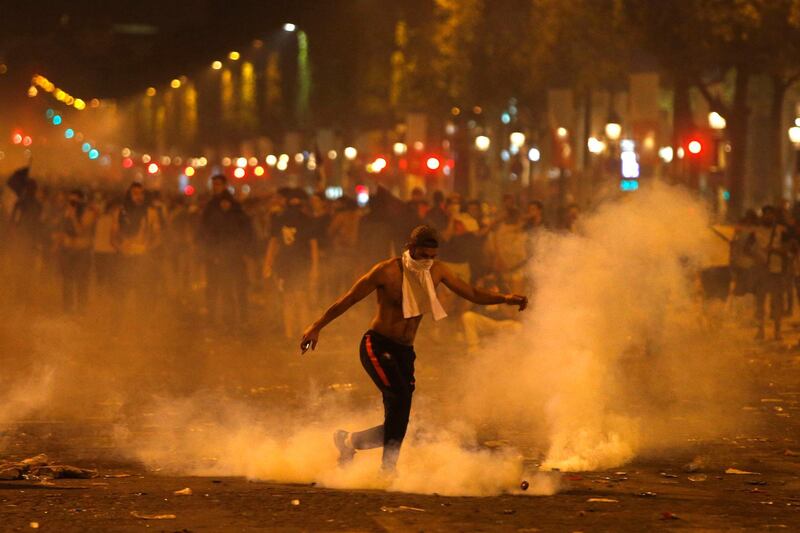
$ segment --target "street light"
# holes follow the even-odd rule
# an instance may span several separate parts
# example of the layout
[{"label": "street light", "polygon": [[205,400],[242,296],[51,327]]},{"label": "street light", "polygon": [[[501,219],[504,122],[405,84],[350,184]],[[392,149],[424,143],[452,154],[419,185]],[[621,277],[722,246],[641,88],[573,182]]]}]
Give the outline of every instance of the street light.
[{"label": "street light", "polygon": [[708,114],[708,120],[709,126],[713,129],[718,131],[725,129],[726,125],[726,119],[717,112],[713,111]]},{"label": "street light", "polygon": [[491,144],[490,138],[484,135],[480,135],[475,138],[475,146],[478,151],[484,152],[488,150]]},{"label": "street light", "polygon": [[292,23],[285,23],[283,26],[283,30],[290,33],[295,31],[296,29],[296,25]]},{"label": "street light", "polygon": [[606,148],[606,144],[595,137],[590,137],[587,141],[587,147],[590,153],[595,154],[599,154],[603,152]]},{"label": "street light", "polygon": [[605,127],[605,133],[607,138],[612,141],[616,141],[620,138],[622,131],[622,126],[617,122],[608,122]]},{"label": "street light", "polygon": [[541,153],[540,152],[537,148],[533,147],[528,152],[528,159],[533,162],[537,162],[539,161],[541,157]]},{"label": "street light", "polygon": [[795,145],[800,145],[800,126],[794,126],[788,129],[788,135],[791,142]]},{"label": "street light", "polygon": [[356,148],[351,146],[349,146],[344,149],[344,155],[346,159],[351,161],[355,159],[356,158],[358,153]]}]

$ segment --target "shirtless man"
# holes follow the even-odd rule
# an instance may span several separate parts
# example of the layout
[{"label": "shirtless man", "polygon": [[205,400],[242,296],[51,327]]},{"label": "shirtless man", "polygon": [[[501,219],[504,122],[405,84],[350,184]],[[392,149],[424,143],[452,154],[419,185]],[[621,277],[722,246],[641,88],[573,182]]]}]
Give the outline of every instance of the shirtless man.
[{"label": "shirtless man", "polygon": [[446,316],[435,295],[435,287],[441,282],[459,296],[479,305],[505,304],[518,306],[520,311],[528,305],[527,297],[514,294],[500,294],[473,287],[454,275],[437,260],[438,237],[433,227],[419,226],[413,230],[405,253],[399,258],[394,258],[380,262],[364,275],[315,322],[306,328],[301,339],[301,350],[314,349],[318,342],[320,330],[375,290],[378,298],[378,311],[360,345],[360,357],[362,365],[382,394],[385,416],[383,424],[363,431],[350,433],[340,429],[334,433],[334,442],[340,453],[339,464],[348,463],[358,450],[383,447],[382,469],[385,473],[394,471],[409,420],[412,395],[415,388],[414,371],[415,354],[413,344],[423,313],[431,313],[437,319]]}]

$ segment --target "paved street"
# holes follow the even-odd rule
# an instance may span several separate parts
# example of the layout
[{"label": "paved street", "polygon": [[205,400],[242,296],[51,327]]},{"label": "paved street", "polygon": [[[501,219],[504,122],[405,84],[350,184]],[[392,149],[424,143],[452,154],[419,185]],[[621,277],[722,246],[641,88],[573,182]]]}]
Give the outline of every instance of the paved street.
[{"label": "paved street", "polygon": [[[97,470],[99,475],[92,479],[19,480],[0,483],[0,507],[5,530],[26,531],[35,526],[46,531],[122,531],[147,529],[161,531],[228,531],[261,529],[273,531],[645,531],[663,529],[718,530],[780,529],[795,530],[800,526],[800,387],[800,354],[773,342],[748,349],[745,358],[754,386],[740,410],[739,427],[712,439],[682,434],[683,445],[645,451],[631,463],[607,471],[561,474],[559,492],[550,496],[531,496],[519,492],[488,497],[450,497],[367,490],[334,490],[317,483],[287,484],[217,475],[185,477],[132,459],[130,453],[120,448],[119,420],[136,418],[131,443],[146,434],[154,413],[127,411],[107,391],[135,390],[121,381],[109,387],[103,365],[86,369],[79,364],[80,357],[100,357],[96,354],[55,357],[53,365],[72,364],[67,382],[74,380],[76,367],[87,383],[59,383],[56,375],[53,387],[55,405],[31,410],[29,418],[15,424],[10,413],[4,411],[3,444],[5,460],[20,460],[43,452],[55,462]],[[272,352],[272,362],[285,361],[283,368],[258,363],[265,339],[239,340],[199,337],[189,342],[193,359],[199,363],[196,380],[168,376],[178,363],[167,358],[152,368],[153,383],[142,383],[142,398],[165,384],[188,395],[195,389],[213,386],[258,409],[292,405],[306,388],[292,383],[299,376],[318,375],[317,387],[339,392],[351,403],[375,400],[355,365],[344,363],[331,370],[330,360],[348,361],[346,352],[302,360]],[[65,328],[53,323],[38,326],[38,334],[10,341],[5,335],[4,379],[24,369],[13,366],[9,346],[49,346],[59,342],[81,342],[81,326]],[[247,377],[236,370],[237,382],[221,370],[239,366],[224,363],[234,351],[241,361],[251,361],[253,370]],[[418,375],[434,383],[437,379],[436,367],[421,363]],[[140,337],[141,353],[156,345],[166,348],[167,341]],[[120,350],[126,341],[109,337],[104,341]],[[501,442],[500,446],[522,446],[529,441],[521,434],[521,442]],[[540,457],[543,450],[526,450],[525,456]],[[674,420],[676,433],[685,433],[680,420]],[[174,491],[191,488],[191,495],[174,495]],[[37,390],[29,375],[27,394]],[[59,404],[72,393],[73,405]],[[103,399],[91,393],[92,387],[103,393]],[[175,347],[174,357],[188,353]],[[178,449],[172,451],[178,457],[189,451]],[[339,382],[349,375],[353,384]]]}]

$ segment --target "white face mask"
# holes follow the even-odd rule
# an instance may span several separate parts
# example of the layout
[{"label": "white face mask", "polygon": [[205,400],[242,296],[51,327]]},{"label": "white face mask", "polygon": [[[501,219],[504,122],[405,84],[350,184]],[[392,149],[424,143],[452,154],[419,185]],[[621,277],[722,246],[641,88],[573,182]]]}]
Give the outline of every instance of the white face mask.
[{"label": "white face mask", "polygon": [[433,264],[434,260],[432,259],[423,259],[417,260],[412,257],[409,250],[407,251],[409,263],[415,268],[413,269],[422,270],[430,270]]},{"label": "white face mask", "polygon": [[422,260],[415,260],[415,262],[419,267],[420,268],[426,270],[430,270],[433,264],[433,260],[431,259],[426,259]]}]

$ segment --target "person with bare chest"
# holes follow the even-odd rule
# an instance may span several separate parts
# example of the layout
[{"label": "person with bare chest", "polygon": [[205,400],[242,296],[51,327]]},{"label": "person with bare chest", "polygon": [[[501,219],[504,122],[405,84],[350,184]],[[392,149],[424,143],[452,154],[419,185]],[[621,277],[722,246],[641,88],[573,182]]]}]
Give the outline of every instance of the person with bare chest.
[{"label": "person with bare chest", "polygon": [[413,344],[422,315],[430,313],[436,321],[447,316],[436,296],[435,288],[441,282],[457,295],[479,305],[505,304],[518,306],[520,311],[526,308],[528,302],[525,296],[492,292],[471,286],[456,276],[436,259],[439,240],[436,231],[428,226],[419,226],[412,231],[406,250],[401,257],[379,262],[364,275],[317,320],[306,328],[301,339],[301,352],[316,348],[320,332],[324,327],[374,291],[377,295],[378,309],[368,331],[364,334],[360,346],[360,357],[362,365],[383,396],[384,410],[384,424],[360,432],[335,431],[334,442],[339,451],[339,463],[344,464],[353,459],[355,451],[383,447],[382,469],[385,473],[394,471],[409,420],[412,396],[415,388],[414,367],[415,354]]}]

